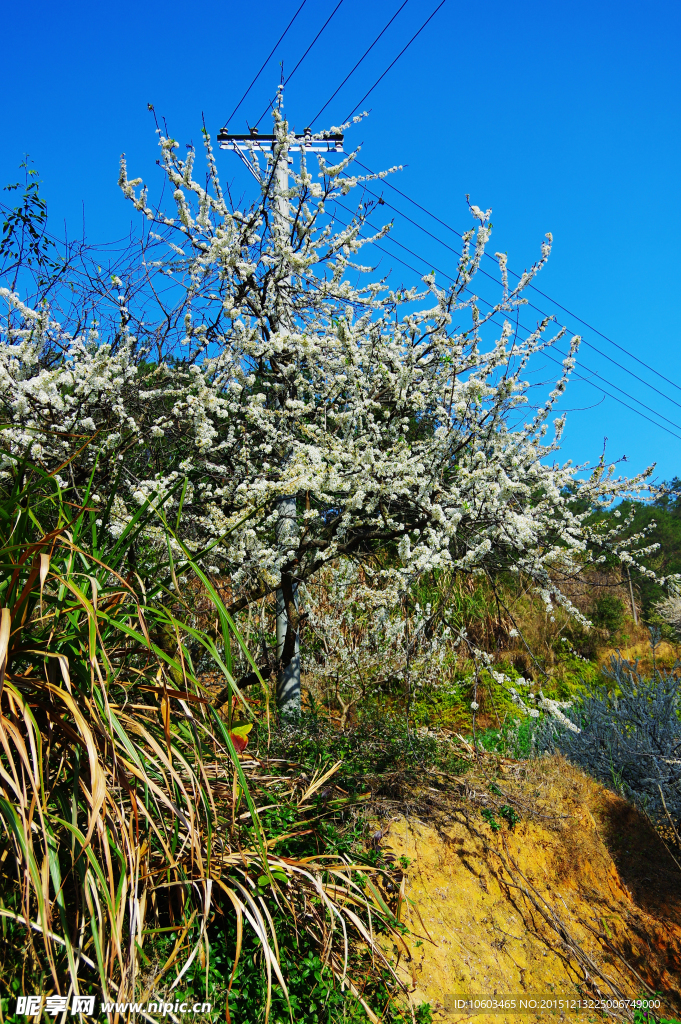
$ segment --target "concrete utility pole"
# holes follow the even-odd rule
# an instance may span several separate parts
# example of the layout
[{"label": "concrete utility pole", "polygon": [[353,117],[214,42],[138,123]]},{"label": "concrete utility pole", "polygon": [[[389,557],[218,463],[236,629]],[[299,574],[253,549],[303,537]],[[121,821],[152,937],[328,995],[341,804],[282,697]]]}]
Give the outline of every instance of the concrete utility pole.
[{"label": "concrete utility pole", "polygon": [[[276,622],[277,656],[279,667],[277,682],[277,704],[282,715],[293,718],[301,714],[300,656],[299,633],[297,618],[298,603],[297,580],[290,579],[290,593],[286,595],[283,584],[276,592]],[[289,155],[288,148],[275,152],[277,192],[277,229],[283,244],[289,229]],[[297,532],[296,495],[279,498],[275,536],[279,545],[286,548],[287,542],[295,539]],[[284,306],[281,318],[291,327],[290,307]],[[285,645],[290,628],[296,632],[292,644]],[[296,618],[295,625],[289,619],[289,609]],[[289,275],[285,280],[290,285],[292,280]],[[283,410],[283,403],[280,399],[279,406]],[[289,606],[287,610],[287,595],[289,599]]]},{"label": "concrete utility pole", "polygon": [[[284,148],[279,146],[275,135],[259,135],[255,129],[248,135],[229,134],[224,129],[216,136],[221,148],[235,151],[260,184],[261,180],[260,169],[256,161],[256,152],[262,152],[275,160],[276,200],[275,230],[284,241],[289,230],[289,204],[288,197],[290,152],[343,152],[343,135],[334,135],[324,139],[313,139],[309,128]],[[282,574],[282,585],[276,592],[276,621],[277,655],[279,666],[277,681],[277,703],[282,716],[297,717],[301,711],[300,654],[299,640],[297,580],[290,574]],[[276,541],[284,548],[297,536],[296,494],[282,497],[277,502],[278,515],[275,530]],[[293,327],[290,305],[286,304],[281,310],[281,320]]]},{"label": "concrete utility pole", "polygon": [[627,573],[630,595],[633,618],[635,625],[638,625],[638,621],[637,610],[634,595],[633,587],[631,579],[630,570],[628,563],[627,566]]}]

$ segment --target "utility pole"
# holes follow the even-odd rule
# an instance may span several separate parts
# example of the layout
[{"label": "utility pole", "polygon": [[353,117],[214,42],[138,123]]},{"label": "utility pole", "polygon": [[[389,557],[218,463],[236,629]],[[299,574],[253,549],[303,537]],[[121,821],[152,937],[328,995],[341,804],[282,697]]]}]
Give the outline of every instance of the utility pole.
[{"label": "utility pole", "polygon": [[627,573],[630,595],[632,611],[634,621],[635,625],[638,625],[638,619],[636,605],[634,597],[634,593],[631,578],[629,565],[627,563]]},{"label": "utility pole", "polygon": [[[263,182],[256,154],[261,151],[275,162],[276,200],[275,228],[283,243],[289,230],[289,165],[291,152],[343,152],[343,135],[338,134],[314,140],[308,127],[302,136],[289,137],[287,147],[281,147],[276,135],[259,135],[255,128],[247,135],[230,134],[223,129],[216,137],[221,149],[234,150],[258,182]],[[297,580],[290,574],[282,575],[282,583],[276,592],[276,628],[278,671],[277,682],[277,705],[283,717],[295,718],[301,714],[301,694]],[[283,496],[276,501],[278,511],[275,534],[278,544],[286,549],[287,542],[295,540],[297,529],[296,494]],[[286,305],[281,312],[281,320],[292,327],[290,306]]]},{"label": "utility pole", "polygon": [[[282,585],[276,592],[276,628],[278,673],[277,678],[277,704],[283,717],[298,717],[301,711],[300,653],[298,620],[298,589],[296,579],[287,580],[287,590],[290,582],[290,591],[285,593],[283,576]],[[276,161],[277,214],[276,225],[282,247],[289,229],[289,158],[288,148],[280,149],[273,154]],[[286,549],[297,534],[296,495],[281,497],[277,503],[278,514],[275,529],[275,536],[279,546]],[[282,310],[282,320],[286,320],[286,327],[291,327],[290,307],[286,304]],[[290,631],[294,631],[293,643],[285,644]],[[278,399],[279,409],[284,412],[283,400]],[[295,618],[295,623],[290,623],[289,610]],[[291,275],[285,278],[286,284],[291,285]]]}]

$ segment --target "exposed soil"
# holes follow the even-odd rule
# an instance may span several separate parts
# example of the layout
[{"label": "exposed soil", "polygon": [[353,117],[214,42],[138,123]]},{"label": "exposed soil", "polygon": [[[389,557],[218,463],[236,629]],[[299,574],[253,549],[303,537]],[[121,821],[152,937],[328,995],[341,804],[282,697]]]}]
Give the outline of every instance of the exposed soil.
[{"label": "exposed soil", "polygon": [[[681,858],[676,854],[677,865],[674,859],[673,847],[666,845],[661,835],[628,803],[611,792],[599,788],[591,804],[598,831],[612,858],[624,887],[628,890],[635,905],[654,918],[681,923]],[[671,830],[661,829],[672,844]]]},{"label": "exposed soil", "polygon": [[[500,1024],[601,1019],[599,1013],[568,1008],[561,1014],[468,1014],[452,1009],[452,997],[546,995],[570,999],[598,996],[622,1001],[661,991],[665,1016],[681,1016],[681,870],[650,823],[622,799],[602,788],[561,758],[546,758],[532,762],[486,761],[458,780],[434,773],[414,795],[408,813],[395,813],[383,843],[395,858],[408,856],[402,917],[419,938],[408,938],[399,962],[413,1002],[431,1001],[435,1019]],[[499,812],[505,805],[521,817],[512,829]],[[633,1013],[624,1008],[614,1016],[631,1020]],[[485,811],[499,827],[495,832],[481,812]]]}]

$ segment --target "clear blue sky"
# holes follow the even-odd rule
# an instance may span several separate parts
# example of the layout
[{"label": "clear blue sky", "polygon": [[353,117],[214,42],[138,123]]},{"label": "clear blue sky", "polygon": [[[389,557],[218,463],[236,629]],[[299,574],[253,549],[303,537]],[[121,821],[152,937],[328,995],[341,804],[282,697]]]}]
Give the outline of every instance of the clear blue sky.
[{"label": "clear blue sky", "polygon": [[[468,4],[449,0],[364,104],[373,112],[350,139],[364,142],[363,159],[374,169],[401,163],[408,166],[394,183],[460,232],[471,224],[464,197],[494,212],[493,250],[508,250],[510,266],[521,271],[536,258],[544,231],[555,235],[554,255],[537,286],[673,382],[661,380],[538,295],[535,303],[583,333],[583,337],[666,393],[666,399],[585,346],[579,358],[632,406],[635,397],[678,426],[666,425],[681,437],[681,371],[679,131],[681,4],[656,0],[644,4],[621,0],[510,3],[497,0]],[[199,141],[202,111],[211,132],[219,129],[297,8],[301,0],[179,3],[175,0],[124,6],[38,0],[29,7],[9,5],[3,13],[3,145],[0,154],[0,182],[16,180],[19,161],[27,151],[42,175],[53,231],[80,232],[83,215],[90,240],[106,240],[125,232],[131,215],[116,186],[119,154],[126,150],[131,175],[154,176],[155,134],[147,103],[152,102],[180,142]],[[345,0],[287,88],[286,111],[298,130],[305,127],[396,10],[402,0]],[[577,461],[598,458],[606,435],[611,457],[629,456],[629,472],[657,461],[659,479],[681,474],[681,441],[607,397],[597,407],[570,414],[563,451]],[[411,0],[329,107],[323,121],[340,123],[440,1]],[[279,82],[279,59],[289,74],[338,1],[308,0],[303,11],[230,127],[237,132],[259,117]],[[419,254],[421,260],[393,250],[424,273],[432,266],[451,272],[456,258],[447,249],[398,218],[393,236]],[[603,395],[587,383],[573,382],[566,406],[572,410],[595,405]],[[395,203],[452,246],[458,240],[398,197]],[[219,154],[223,175],[236,174],[234,154]],[[386,256],[384,262],[409,283],[414,275]],[[531,326],[540,314],[528,309],[522,319]]]}]

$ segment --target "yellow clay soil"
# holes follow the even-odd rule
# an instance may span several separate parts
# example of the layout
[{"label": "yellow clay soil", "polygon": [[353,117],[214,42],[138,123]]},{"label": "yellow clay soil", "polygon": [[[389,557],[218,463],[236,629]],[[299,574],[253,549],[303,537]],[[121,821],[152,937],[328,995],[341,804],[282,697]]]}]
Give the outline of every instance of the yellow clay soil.
[{"label": "yellow clay soil", "polygon": [[[572,1009],[556,1014],[481,1013],[471,1016],[450,1007],[453,996],[553,996],[574,999],[600,992],[635,999],[647,990],[664,992],[664,1015],[681,1015],[681,871],[652,826],[626,803],[559,758],[545,758],[537,761],[486,765],[455,781],[433,775],[417,794],[414,814],[394,816],[383,843],[384,852],[413,861],[405,873],[402,918],[423,944],[412,935],[399,953],[399,968],[414,1005],[430,1000],[436,1021],[475,1021],[479,1024],[530,1024],[534,1021],[599,1020],[600,1014]],[[498,810],[505,802],[523,815],[513,830],[505,823],[495,834],[480,813],[485,806]]]}]

